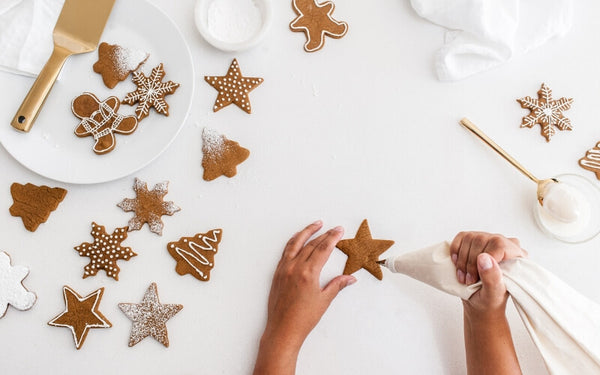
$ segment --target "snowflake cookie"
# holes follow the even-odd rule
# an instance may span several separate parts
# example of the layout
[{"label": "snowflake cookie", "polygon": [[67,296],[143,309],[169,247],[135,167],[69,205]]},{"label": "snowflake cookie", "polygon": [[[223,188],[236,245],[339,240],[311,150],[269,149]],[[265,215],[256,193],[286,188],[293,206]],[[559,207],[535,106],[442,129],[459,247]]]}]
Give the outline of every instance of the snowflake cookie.
[{"label": "snowflake cookie", "polygon": [[552,95],[552,90],[543,83],[538,93],[538,99],[534,99],[528,96],[517,100],[520,104],[522,108],[529,109],[530,113],[522,119],[521,127],[526,127],[530,128],[537,124],[541,124],[541,133],[545,138],[548,143],[556,132],[554,126],[560,130],[572,130],[571,121],[563,115],[563,111],[570,109],[573,99],[564,97],[554,101]]},{"label": "snowflake cookie", "polygon": [[214,229],[206,233],[199,233],[192,237],[182,237],[178,241],[168,243],[167,249],[170,254],[176,261],[176,272],[180,275],[190,274],[200,281],[208,281],[210,278],[210,272],[214,265],[214,257],[218,250],[218,246],[221,240],[222,233],[222,229]]},{"label": "snowflake cookie", "polygon": [[164,197],[168,192],[168,180],[155,184],[152,190],[148,191],[147,183],[135,177],[133,188],[136,194],[136,199],[126,198],[116,205],[128,213],[132,211],[136,214],[129,222],[129,231],[138,230],[147,222],[151,232],[161,235],[164,225],[161,219],[162,214],[171,216],[176,212],[182,210],[171,201],[163,201]]},{"label": "snowflake cookie", "polygon": [[29,269],[23,266],[12,266],[10,257],[6,252],[0,251],[0,318],[4,317],[9,305],[21,311],[30,309],[35,303],[37,298],[35,293],[29,291],[24,287],[22,283],[29,273]]},{"label": "snowflake cookie", "polygon": [[264,78],[248,77],[244,77],[241,72],[238,62],[234,58],[225,76],[205,76],[205,81],[218,91],[218,95],[213,108],[214,113],[233,103],[249,114],[251,113],[251,106],[248,94],[263,82]]},{"label": "snowflake cookie", "polygon": [[113,326],[102,313],[98,310],[98,306],[103,295],[104,288],[98,289],[85,297],[82,297],[68,286],[63,286],[63,295],[65,303],[65,311],[47,323],[51,326],[69,328],[72,333],[76,348],[79,350],[83,344],[91,328],[109,328]]},{"label": "snowflake cookie", "polygon": [[129,347],[134,346],[145,338],[151,336],[166,347],[169,347],[168,330],[167,332],[166,322],[184,307],[179,304],[161,304],[158,296],[156,283],[152,283],[146,291],[141,302],[137,304],[131,303],[120,303],[118,305],[122,312],[133,322],[130,334]]},{"label": "snowflake cookie", "polygon": [[111,277],[118,281],[118,275],[120,271],[116,261],[122,259],[127,261],[132,257],[138,255],[132,251],[130,247],[122,247],[121,244],[127,237],[127,227],[120,228],[116,228],[112,234],[108,235],[104,227],[93,222],[91,233],[94,239],[93,243],[84,243],[74,248],[81,257],[90,257],[90,263],[84,267],[84,271],[83,278],[96,275],[98,271],[102,269],[106,272],[107,276]]},{"label": "snowflake cookie", "polygon": [[135,110],[138,120],[141,120],[148,116],[150,108],[154,107],[157,112],[166,116],[170,115],[168,111],[169,107],[165,100],[165,96],[173,94],[180,85],[171,81],[162,82],[165,75],[162,62],[157,67],[153,68],[150,75],[147,78],[142,72],[134,72],[132,80],[137,86],[136,90],[127,94],[122,102],[131,105],[139,103]]},{"label": "snowflake cookie", "polygon": [[334,20],[332,16],[335,6],[330,0],[319,5],[315,0],[293,0],[292,5],[294,10],[298,15],[290,24],[290,30],[298,32],[305,32],[307,40],[304,46],[305,52],[313,52],[319,50],[324,46],[325,35],[338,39],[342,37],[347,33],[348,27],[347,23]]}]

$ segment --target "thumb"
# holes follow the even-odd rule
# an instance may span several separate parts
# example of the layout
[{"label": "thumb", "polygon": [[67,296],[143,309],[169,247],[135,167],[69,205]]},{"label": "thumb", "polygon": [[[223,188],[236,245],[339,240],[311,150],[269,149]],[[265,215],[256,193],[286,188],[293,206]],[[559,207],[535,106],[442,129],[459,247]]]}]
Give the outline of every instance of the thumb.
[{"label": "thumb", "polygon": [[341,275],[336,277],[327,284],[323,290],[324,294],[330,303],[335,298],[341,290],[348,286],[353,284],[357,281],[355,277],[351,275]]},{"label": "thumb", "polygon": [[486,253],[480,253],[477,258],[477,264],[479,276],[482,283],[482,297],[487,300],[493,300],[497,298],[502,298],[506,292],[506,288],[502,279],[502,272],[497,262],[493,257]]}]

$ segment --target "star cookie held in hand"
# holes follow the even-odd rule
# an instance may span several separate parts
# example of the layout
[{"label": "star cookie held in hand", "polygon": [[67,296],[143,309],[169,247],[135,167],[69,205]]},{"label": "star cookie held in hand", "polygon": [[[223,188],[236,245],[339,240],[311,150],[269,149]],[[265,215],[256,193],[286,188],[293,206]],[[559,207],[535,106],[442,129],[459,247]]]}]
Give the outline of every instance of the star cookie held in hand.
[{"label": "star cookie held in hand", "polygon": [[150,75],[147,78],[142,72],[133,72],[133,81],[137,86],[136,90],[127,94],[122,102],[131,105],[138,104],[135,110],[137,117],[140,121],[149,115],[149,110],[153,107],[157,112],[166,116],[170,115],[168,111],[169,107],[165,100],[165,96],[173,94],[180,85],[171,81],[162,82],[165,75],[162,62],[157,67],[153,68]]},{"label": "star cookie held in hand", "polygon": [[331,0],[321,4],[317,4],[316,0],[293,0],[292,3],[293,8],[298,15],[290,24],[290,30],[298,32],[305,32],[307,40],[304,46],[305,52],[314,52],[321,49],[324,45],[325,35],[338,39],[342,37],[347,33],[348,27],[346,22],[336,21],[332,16],[335,7]]},{"label": "star cookie held in hand", "polygon": [[249,114],[251,113],[251,106],[248,94],[263,82],[263,78],[249,77],[243,77],[238,62],[234,58],[225,76],[205,76],[205,81],[218,91],[218,95],[213,108],[214,113],[233,103]]},{"label": "star cookie held in hand", "polygon": [[521,128],[526,127],[531,128],[537,124],[541,124],[541,133],[545,138],[548,143],[552,137],[556,132],[555,127],[562,131],[568,130],[572,130],[571,120],[563,116],[563,111],[570,109],[573,99],[564,97],[554,101],[552,94],[552,90],[543,83],[538,93],[538,99],[534,99],[528,96],[517,100],[520,104],[522,108],[529,109],[530,113],[522,119]]},{"label": "star cookie held in hand", "polygon": [[36,294],[27,290],[22,283],[29,273],[29,269],[23,266],[12,266],[10,257],[6,252],[0,251],[0,319],[4,316],[8,308],[8,304],[21,311],[30,309],[35,303],[37,299]]},{"label": "star cookie held in hand", "polygon": [[381,254],[394,244],[394,241],[388,240],[373,239],[371,235],[367,220],[366,218],[361,224],[356,234],[354,239],[346,239],[339,241],[336,247],[346,254],[348,257],[343,274],[348,275],[353,273],[363,268],[369,272],[378,279],[382,280],[383,275],[380,266],[377,262]]},{"label": "star cookie held in hand", "polygon": [[182,210],[171,201],[164,202],[163,200],[168,191],[168,180],[155,185],[152,190],[148,190],[147,184],[136,177],[133,188],[136,194],[136,199],[126,198],[121,202],[116,205],[127,212],[133,211],[135,215],[129,222],[129,231],[138,230],[147,222],[151,232],[161,235],[164,225],[161,219],[162,214],[171,216],[176,212]]}]

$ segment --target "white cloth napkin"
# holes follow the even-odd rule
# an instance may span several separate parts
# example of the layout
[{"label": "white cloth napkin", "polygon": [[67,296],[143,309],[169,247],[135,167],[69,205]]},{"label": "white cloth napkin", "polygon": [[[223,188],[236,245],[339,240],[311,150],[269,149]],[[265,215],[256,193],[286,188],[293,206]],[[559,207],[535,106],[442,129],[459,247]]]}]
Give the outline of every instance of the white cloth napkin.
[{"label": "white cloth napkin", "polygon": [[[549,373],[555,375],[580,374],[600,374],[600,305],[590,300],[573,289],[551,273],[528,259],[519,258],[502,262],[500,266],[503,272],[505,285],[528,332],[541,354]],[[402,273],[432,286],[447,293],[467,299],[481,287],[481,282],[468,286],[459,283],[456,279],[455,267],[451,260],[448,241],[391,259],[388,267],[393,271]]]},{"label": "white cloth napkin", "polygon": [[412,5],[418,15],[450,30],[446,33],[444,45],[437,51],[434,59],[438,78],[442,80],[458,80],[499,65],[513,57],[526,52],[544,43],[552,37],[565,35],[571,29],[573,0],[411,0]]},{"label": "white cloth napkin", "polygon": [[51,54],[53,47],[53,30],[65,0],[0,0],[0,70],[7,71],[13,73],[34,76],[40,72]]}]

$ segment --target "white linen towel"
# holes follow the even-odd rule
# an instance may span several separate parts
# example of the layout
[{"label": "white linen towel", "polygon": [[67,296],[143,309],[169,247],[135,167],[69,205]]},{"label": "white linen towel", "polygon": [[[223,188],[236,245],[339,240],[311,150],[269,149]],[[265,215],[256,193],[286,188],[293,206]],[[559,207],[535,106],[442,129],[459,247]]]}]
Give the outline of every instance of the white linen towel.
[{"label": "white linen towel", "polygon": [[53,30],[65,0],[0,0],[0,70],[18,74],[36,76],[41,70],[51,54],[53,47]]},{"label": "white linen towel", "polygon": [[[600,306],[579,293],[548,271],[526,258],[518,258],[500,263],[507,289],[528,332],[541,354],[549,373],[553,375],[588,374],[600,374]],[[449,242],[444,242],[427,248],[399,256],[390,260],[390,269],[395,272],[400,272],[450,294],[466,299],[481,288],[481,282],[468,286],[459,283],[456,279],[455,267],[451,260]]]},{"label": "white linen towel", "polygon": [[570,30],[572,22],[573,4],[572,0],[411,0],[411,4],[419,16],[448,29],[445,36],[445,44],[435,53],[434,62],[438,78],[443,81],[458,80],[499,65],[544,43],[555,36],[563,36]]}]

